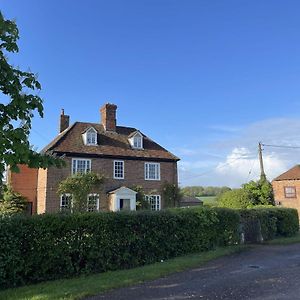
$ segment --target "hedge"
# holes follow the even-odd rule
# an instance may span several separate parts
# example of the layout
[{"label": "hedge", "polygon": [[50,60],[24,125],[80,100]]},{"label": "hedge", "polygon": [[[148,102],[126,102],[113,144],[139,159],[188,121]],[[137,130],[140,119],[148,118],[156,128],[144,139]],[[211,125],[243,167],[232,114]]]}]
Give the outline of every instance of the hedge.
[{"label": "hedge", "polygon": [[298,214],[296,209],[287,208],[263,207],[256,207],[258,208],[244,209],[238,210],[241,217],[242,231],[244,234],[245,242],[260,242],[266,240],[270,240],[278,236],[291,236],[298,232],[299,226]]},{"label": "hedge", "polygon": [[0,287],[4,288],[48,280],[71,277],[78,275],[134,267],[147,264],[192,252],[211,249],[215,247],[238,243],[239,239],[238,233],[239,217],[237,212],[227,209],[218,209],[202,208],[200,209],[181,209],[172,211],[150,212],[116,213],[96,213],[63,215],[59,214],[39,215],[31,217],[4,217],[0,219]]},{"label": "hedge", "polygon": [[139,266],[198,251],[210,250],[216,247],[240,243],[240,235],[244,233],[246,242],[256,242],[273,238],[277,236],[289,236],[295,234],[299,228],[297,211],[293,209],[277,208],[264,208],[237,210],[225,208],[213,208],[199,207],[187,209],[174,209],[169,211],[153,212],[136,212],[71,214],[67,215],[59,214],[38,215],[31,217],[22,216],[8,217],[0,217],[0,288],[4,288],[50,280],[71,277],[83,274],[88,274]]}]

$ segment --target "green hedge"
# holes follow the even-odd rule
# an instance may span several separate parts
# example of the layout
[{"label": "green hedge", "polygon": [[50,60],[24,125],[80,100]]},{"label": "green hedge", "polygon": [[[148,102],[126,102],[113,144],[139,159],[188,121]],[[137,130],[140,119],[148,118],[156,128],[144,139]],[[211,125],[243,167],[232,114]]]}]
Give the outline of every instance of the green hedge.
[{"label": "green hedge", "polygon": [[200,209],[181,209],[172,211],[152,212],[75,214],[71,215],[41,215],[30,217],[3,217],[0,221],[0,287],[4,288],[42,281],[111,270],[134,267],[162,260],[192,252],[206,250],[219,246],[238,243],[238,236],[239,216],[237,212],[227,209],[216,209],[202,208]]},{"label": "green hedge", "polygon": [[289,208],[265,207],[262,206],[257,208],[245,209],[239,210],[239,212],[241,217],[242,231],[244,233],[246,242],[260,242],[264,240],[270,240],[278,236],[291,236],[298,232],[299,228],[299,223],[297,210]]}]

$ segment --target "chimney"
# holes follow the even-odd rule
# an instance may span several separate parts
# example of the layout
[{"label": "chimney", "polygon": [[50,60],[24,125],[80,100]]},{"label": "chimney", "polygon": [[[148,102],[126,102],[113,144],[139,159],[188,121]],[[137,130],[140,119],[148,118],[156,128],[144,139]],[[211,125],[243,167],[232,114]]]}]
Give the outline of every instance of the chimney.
[{"label": "chimney", "polygon": [[69,127],[69,115],[65,115],[64,113],[64,109],[62,109],[61,112],[60,118],[59,131],[60,133]]},{"label": "chimney", "polygon": [[117,106],[114,104],[106,103],[106,104],[102,106],[100,110],[101,114],[101,122],[104,127],[105,130],[108,131],[116,131],[116,114]]}]

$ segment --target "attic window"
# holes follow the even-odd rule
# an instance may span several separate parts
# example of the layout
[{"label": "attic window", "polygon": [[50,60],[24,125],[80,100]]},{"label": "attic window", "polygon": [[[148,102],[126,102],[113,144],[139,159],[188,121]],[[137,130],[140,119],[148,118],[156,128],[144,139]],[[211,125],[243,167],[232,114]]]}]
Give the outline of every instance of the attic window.
[{"label": "attic window", "polygon": [[141,133],[137,131],[133,136],[129,138],[129,141],[132,147],[132,148],[137,149],[143,149],[143,137]]},{"label": "attic window", "polygon": [[97,145],[97,131],[93,128],[92,127],[88,129],[83,135],[84,144],[87,145]]},{"label": "attic window", "polygon": [[141,136],[137,135],[135,135],[133,140],[134,148],[142,148],[142,140]]}]

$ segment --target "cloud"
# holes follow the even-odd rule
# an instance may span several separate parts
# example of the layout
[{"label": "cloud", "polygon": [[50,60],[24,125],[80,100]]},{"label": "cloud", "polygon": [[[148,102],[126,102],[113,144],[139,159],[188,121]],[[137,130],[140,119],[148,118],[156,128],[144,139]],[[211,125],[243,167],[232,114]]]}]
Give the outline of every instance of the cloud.
[{"label": "cloud", "polygon": [[[250,180],[258,180],[260,176],[260,167],[259,163],[258,158],[253,156],[250,150],[246,148],[234,148],[230,154],[229,154],[224,162],[219,163],[215,170],[216,176],[223,184],[223,185],[238,186]],[[265,173],[266,173],[269,180],[271,180],[287,169],[287,163],[274,153],[268,154],[263,157]]]},{"label": "cloud", "polygon": [[[205,146],[200,151],[191,147],[189,148],[191,152],[196,152],[191,156],[181,156],[182,160],[179,165],[179,180],[182,185],[227,185],[233,187],[237,187],[250,180],[255,180],[259,178],[260,172],[258,158],[258,142],[261,141],[265,144],[272,145],[300,146],[300,140],[299,136],[300,128],[300,120],[287,118],[277,118],[264,120],[250,124],[239,131],[238,137],[228,136],[215,142],[213,145]],[[265,173],[270,181],[300,161],[300,149],[277,148],[273,147],[265,146],[263,150],[263,154]],[[206,156],[202,153],[215,153],[211,156]],[[225,127],[219,130],[223,130]]]}]

